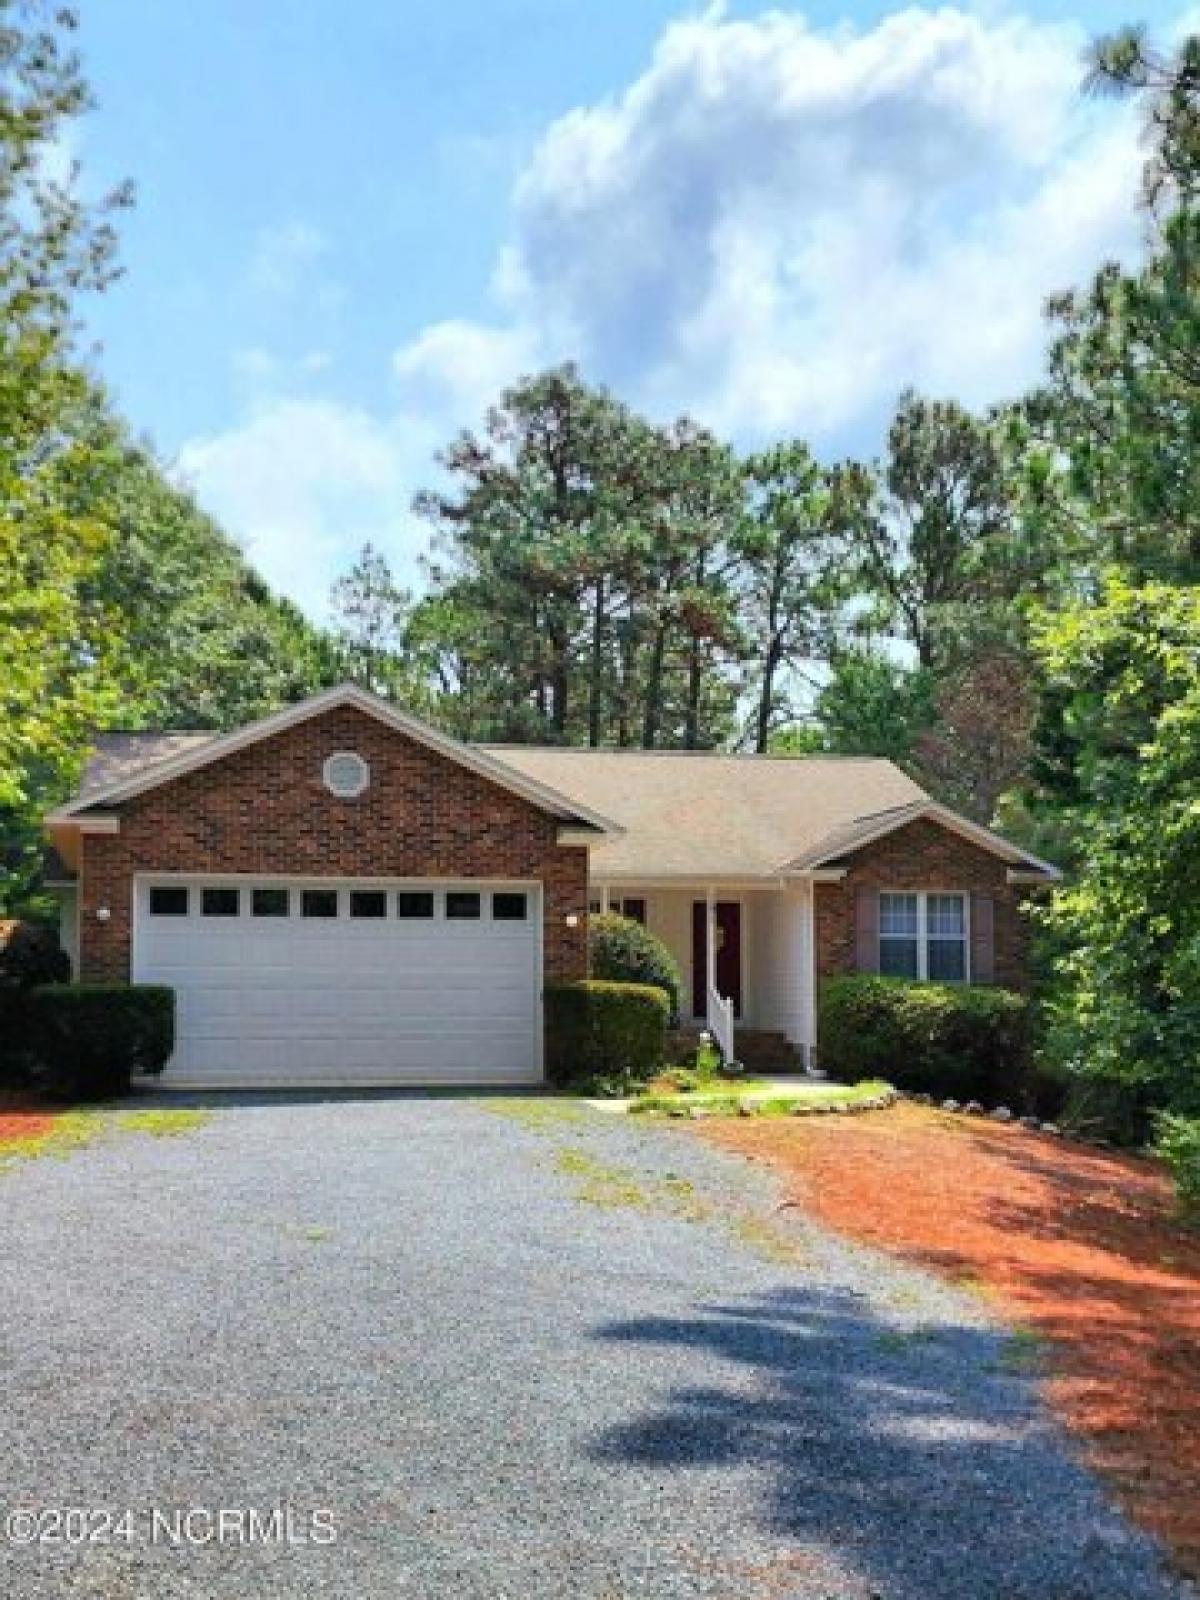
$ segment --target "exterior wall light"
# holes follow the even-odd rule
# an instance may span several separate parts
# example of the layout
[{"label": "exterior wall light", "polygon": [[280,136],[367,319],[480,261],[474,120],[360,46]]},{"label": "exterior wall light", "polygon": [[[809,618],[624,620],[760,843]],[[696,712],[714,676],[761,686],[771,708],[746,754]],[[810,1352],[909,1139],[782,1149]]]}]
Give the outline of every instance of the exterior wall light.
[{"label": "exterior wall light", "polygon": [[111,909],[106,905],[102,905],[96,908],[95,916],[97,921],[101,923],[107,923],[111,918]]},{"label": "exterior wall light", "polygon": [[565,924],[568,928],[573,929],[578,927],[580,923],[580,917],[578,913],[570,912],[565,917]]}]

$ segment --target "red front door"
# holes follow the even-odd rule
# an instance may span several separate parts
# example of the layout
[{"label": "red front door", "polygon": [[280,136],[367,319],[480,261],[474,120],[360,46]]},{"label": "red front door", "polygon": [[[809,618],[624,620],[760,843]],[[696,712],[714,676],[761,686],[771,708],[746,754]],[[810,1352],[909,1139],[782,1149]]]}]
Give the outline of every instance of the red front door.
[{"label": "red front door", "polygon": [[[742,987],[740,937],[740,905],[736,902],[717,902],[714,907],[717,937],[715,966],[717,987],[722,996],[733,999],[735,1016],[740,1016],[742,1009]],[[695,901],[693,905],[692,965],[693,973],[693,1015],[702,1018],[707,1015],[707,936],[708,922],[706,901]]]}]

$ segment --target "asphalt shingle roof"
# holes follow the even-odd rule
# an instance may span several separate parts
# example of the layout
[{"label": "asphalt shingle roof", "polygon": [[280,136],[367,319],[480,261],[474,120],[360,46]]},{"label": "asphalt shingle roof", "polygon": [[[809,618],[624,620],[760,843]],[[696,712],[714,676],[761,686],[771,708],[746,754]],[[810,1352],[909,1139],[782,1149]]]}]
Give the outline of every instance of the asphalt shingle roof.
[{"label": "asphalt shingle roof", "polygon": [[831,835],[857,831],[858,819],[927,802],[926,792],[889,761],[874,758],[770,757],[713,753],[618,751],[485,745],[487,752],[544,784],[614,820],[626,830],[621,837],[603,839],[591,848],[592,873],[595,878],[677,876],[720,879],[754,878],[773,874],[824,843]]}]

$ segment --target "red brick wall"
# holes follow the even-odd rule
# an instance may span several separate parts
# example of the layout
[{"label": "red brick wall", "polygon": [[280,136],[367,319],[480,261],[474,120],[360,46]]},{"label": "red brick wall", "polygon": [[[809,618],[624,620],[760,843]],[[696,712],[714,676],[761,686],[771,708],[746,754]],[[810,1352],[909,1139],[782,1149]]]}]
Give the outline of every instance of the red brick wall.
[{"label": "red brick wall", "polygon": [[[526,802],[355,709],[337,708],[123,804],[120,834],[83,838],[80,975],[86,981],[126,981],[130,975],[132,874],[161,871],[347,877],[447,876],[539,880],[544,888],[544,976],[549,980],[586,976],[587,850],[557,845],[557,821]],[[323,788],[322,763],[335,750],[356,750],[371,764],[371,786],[356,800],[338,800]],[[577,928],[567,928],[564,918],[572,912],[581,916]],[[97,922],[97,907],[108,906],[111,920]]]},{"label": "red brick wall", "polygon": [[1006,883],[1007,863],[942,826],[923,818],[859,850],[845,859],[846,876],[841,882],[816,885],[816,935],[818,976],[827,977],[855,972],[855,894],[860,887],[896,891],[981,891],[993,896],[995,983],[1018,988],[1026,984],[1026,922],[1019,909],[1021,890]]}]

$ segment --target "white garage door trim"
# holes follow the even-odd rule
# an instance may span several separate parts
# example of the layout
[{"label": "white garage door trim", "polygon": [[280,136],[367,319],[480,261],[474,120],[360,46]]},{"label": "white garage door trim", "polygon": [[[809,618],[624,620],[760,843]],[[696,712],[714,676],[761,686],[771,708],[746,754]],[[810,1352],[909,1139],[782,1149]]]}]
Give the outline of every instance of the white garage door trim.
[{"label": "white garage door trim", "polygon": [[[193,889],[230,887],[244,891],[237,923],[254,922],[247,914],[247,892],[254,888],[286,887],[296,895],[305,889],[332,890],[339,892],[338,928],[351,926],[344,897],[352,890],[385,890],[391,896],[403,891],[431,892],[439,896],[455,891],[476,892],[485,897],[493,893],[518,892],[529,896],[528,915],[520,925],[529,929],[530,957],[530,1059],[528,1069],[501,1077],[493,1074],[424,1074],[401,1071],[382,1074],[355,1069],[321,1075],[251,1072],[196,1075],[169,1063],[162,1077],[152,1081],[164,1088],[305,1088],[467,1086],[540,1083],[544,1080],[542,1007],[544,926],[542,885],[538,880],[429,877],[398,878],[371,876],[338,877],[274,874],[139,872],[133,878],[131,969],[134,983],[170,981],[157,967],[150,927],[172,919],[156,917],[150,922],[149,893],[151,886],[178,886]],[[491,924],[486,897],[482,917],[463,926],[477,929]],[[436,923],[446,922],[444,900],[438,899]],[[387,921],[395,927],[395,900],[390,899]],[[190,908],[186,921],[190,925],[200,921],[198,911]],[[370,928],[372,918],[353,925]],[[302,920],[289,914],[290,927]],[[470,981],[470,969],[464,969],[464,981]]]}]

